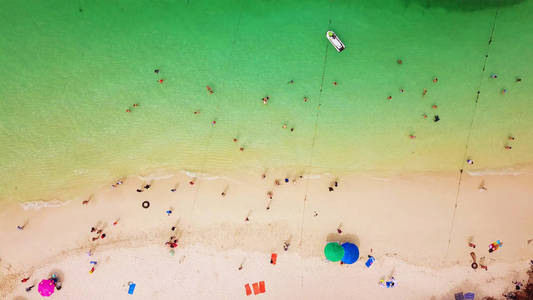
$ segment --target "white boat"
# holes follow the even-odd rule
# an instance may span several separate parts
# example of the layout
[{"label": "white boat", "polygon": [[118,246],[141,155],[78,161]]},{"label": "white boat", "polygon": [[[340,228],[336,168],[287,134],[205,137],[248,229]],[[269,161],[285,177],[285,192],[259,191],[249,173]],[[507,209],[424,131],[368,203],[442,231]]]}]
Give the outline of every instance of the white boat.
[{"label": "white boat", "polygon": [[345,49],[345,45],[343,43],[333,31],[327,31],[326,36],[327,38],[335,48],[339,53]]}]

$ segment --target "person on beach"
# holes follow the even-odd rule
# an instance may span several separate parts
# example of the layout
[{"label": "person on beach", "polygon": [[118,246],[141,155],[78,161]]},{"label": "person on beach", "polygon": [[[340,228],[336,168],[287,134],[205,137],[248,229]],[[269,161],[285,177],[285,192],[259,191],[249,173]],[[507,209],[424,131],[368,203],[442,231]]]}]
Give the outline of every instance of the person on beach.
[{"label": "person on beach", "polygon": [[473,163],[475,162],[471,159],[467,159],[466,162],[471,165],[475,164]]},{"label": "person on beach", "polygon": [[333,187],[329,186],[331,187],[328,187],[328,189],[331,193],[332,192],[334,191]]},{"label": "person on beach", "polygon": [[413,134],[410,134],[409,137],[410,139],[414,139],[417,137]]},{"label": "person on beach", "polygon": [[279,186],[280,185],[280,181],[277,179],[274,181],[275,185]]},{"label": "person on beach", "polygon": [[509,150],[513,149],[512,148],[511,146],[507,145],[506,146],[505,144],[504,149]]},{"label": "person on beach", "polygon": [[284,251],[288,251],[288,249],[290,245],[291,244],[287,241],[284,241],[283,245]]},{"label": "person on beach", "polygon": [[27,282],[30,278],[31,277],[27,277],[25,278],[24,278],[20,281],[23,283]]},{"label": "person on beach", "polygon": [[166,212],[168,217],[169,216],[172,214],[172,211],[173,213],[172,209],[168,209]]},{"label": "person on beach", "polygon": [[268,191],[267,194],[267,195],[271,200],[273,197],[273,192],[272,191]]},{"label": "person on beach", "polygon": [[496,74],[492,74],[489,76],[493,79],[499,78],[498,77],[498,75]]},{"label": "person on beach", "polygon": [[308,98],[306,97],[303,98],[304,102],[308,102]]},{"label": "person on beach", "polygon": [[380,280],[379,284],[381,287],[392,288],[397,284],[397,283],[394,277],[390,277],[392,278],[388,281],[386,281],[382,279]]},{"label": "person on beach", "polygon": [[508,140],[515,140],[515,137],[513,136],[508,136]]},{"label": "person on beach", "polygon": [[30,286],[25,289],[26,292],[30,292],[35,286],[35,284],[34,284]]},{"label": "person on beach", "polygon": [[428,93],[427,89],[423,89],[423,93],[422,94],[423,96],[427,95],[427,91]]},{"label": "person on beach", "polygon": [[176,188],[173,188],[169,191],[173,192],[176,192]]},{"label": "person on beach", "polygon": [[25,226],[26,225],[18,225],[17,228],[19,230],[24,230]]}]

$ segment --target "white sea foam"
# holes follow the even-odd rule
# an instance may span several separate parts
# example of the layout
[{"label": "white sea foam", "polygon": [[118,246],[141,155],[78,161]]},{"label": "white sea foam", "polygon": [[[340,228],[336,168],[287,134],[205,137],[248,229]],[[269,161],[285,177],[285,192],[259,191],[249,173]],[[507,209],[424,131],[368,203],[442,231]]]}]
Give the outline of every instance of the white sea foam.
[{"label": "white sea foam", "polygon": [[185,174],[187,176],[191,178],[197,178],[203,180],[209,180],[207,181],[221,179],[235,183],[241,183],[241,182],[232,178],[224,176],[219,176],[203,173],[198,173],[185,170],[180,171]]},{"label": "white sea foam", "polygon": [[159,180],[166,179],[174,177],[174,174],[160,174],[158,175],[152,174],[145,176],[137,176],[140,180],[146,182],[154,180]]},{"label": "white sea foam", "polygon": [[529,175],[533,175],[533,170],[519,169],[507,168],[505,169],[488,169],[472,171],[467,170],[466,172],[471,176],[510,176]]},{"label": "white sea foam", "polygon": [[65,201],[54,200],[52,201],[33,201],[20,203],[20,204],[24,210],[38,210],[42,208],[60,207],[68,204],[72,201],[71,200]]},{"label": "white sea foam", "polygon": [[[309,175],[303,175],[303,178],[306,179],[319,179],[323,176],[319,174],[311,174]],[[327,175],[326,173],[325,175]]]}]

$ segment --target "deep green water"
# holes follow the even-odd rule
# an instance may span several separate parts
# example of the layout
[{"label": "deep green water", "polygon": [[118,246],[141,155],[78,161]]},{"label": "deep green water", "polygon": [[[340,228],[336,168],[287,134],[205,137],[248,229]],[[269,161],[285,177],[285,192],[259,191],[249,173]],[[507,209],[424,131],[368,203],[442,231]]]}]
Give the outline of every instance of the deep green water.
[{"label": "deep green water", "polygon": [[[533,2],[470,1],[375,0],[353,1],[243,1],[132,1],[57,1],[0,1],[0,199],[29,200],[67,197],[67,190],[99,184],[120,176],[161,168],[214,172],[236,169],[283,168],[310,172],[423,171],[456,170],[463,167],[466,156],[475,159],[474,169],[510,167],[533,162],[533,71]],[[339,55],[324,37],[327,29],[333,29],[348,47]],[[503,150],[509,134],[516,136],[510,151]],[[271,96],[268,106],[262,103],[261,97]],[[207,94],[206,84],[214,88],[214,95]],[[436,123],[431,120],[436,113],[442,119]],[[489,78],[492,73],[498,73],[498,79]],[[412,133],[418,137],[412,140],[407,137]],[[242,143],[246,151],[238,151]]]}]

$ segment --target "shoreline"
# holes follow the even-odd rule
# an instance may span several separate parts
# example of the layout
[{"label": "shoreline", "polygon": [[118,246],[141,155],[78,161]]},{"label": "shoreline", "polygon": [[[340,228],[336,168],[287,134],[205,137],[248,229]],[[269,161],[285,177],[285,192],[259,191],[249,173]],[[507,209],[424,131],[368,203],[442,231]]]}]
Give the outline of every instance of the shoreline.
[{"label": "shoreline", "polygon": [[[14,200],[14,197],[0,196],[0,206],[12,203],[12,202],[25,203],[30,206],[34,205],[38,207],[40,205],[45,206],[49,205],[56,206],[60,206],[69,201],[74,201],[83,198],[85,194],[90,195],[95,191],[102,190],[114,180],[129,178],[137,178],[146,181],[164,179],[168,177],[173,177],[180,176],[184,174],[190,178],[200,178],[204,180],[215,180],[221,178],[230,181],[238,182],[234,178],[241,177],[243,170],[232,170],[228,172],[219,171],[211,172],[205,172],[198,170],[179,169],[169,168],[153,168],[137,174],[122,174],[95,182],[91,182],[84,184],[79,183],[76,187],[70,188],[62,188],[57,190],[55,195],[48,198],[36,197],[30,197],[26,200]],[[321,172],[307,172],[303,166],[302,168],[292,168],[276,169],[272,173],[280,177],[287,176],[291,177],[303,175],[305,179],[314,179],[324,177],[344,177],[348,176],[369,177],[380,179],[386,181],[392,178],[408,176],[453,176],[459,170],[433,171],[378,170],[342,171],[336,172],[332,170]],[[495,176],[510,176],[533,175],[533,163],[522,163],[516,165],[498,168],[480,169],[473,168],[469,170],[467,164],[465,167],[465,173],[472,177]],[[257,173],[272,172],[267,168],[254,168],[243,172],[250,176],[257,176]]]}]

